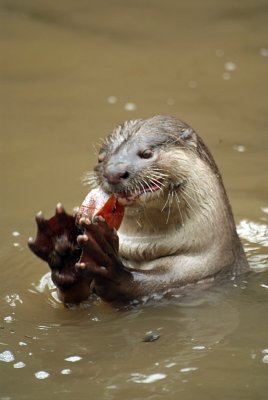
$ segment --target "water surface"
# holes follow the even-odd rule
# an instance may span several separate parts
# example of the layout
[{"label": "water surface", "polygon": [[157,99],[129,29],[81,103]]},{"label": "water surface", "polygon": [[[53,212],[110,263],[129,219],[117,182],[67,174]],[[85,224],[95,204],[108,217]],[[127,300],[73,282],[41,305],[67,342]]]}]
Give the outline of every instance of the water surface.
[{"label": "water surface", "polygon": [[[268,6],[266,1],[256,0],[152,1],[100,1],[2,0],[0,4],[1,50],[1,119],[0,152],[1,171],[0,228],[1,241],[0,256],[1,273],[0,288],[0,400],[15,399],[146,399],[150,400],[183,398],[188,399],[267,399],[268,352],[267,322],[268,266],[267,234],[268,216],[267,162],[268,96]],[[53,289],[40,289],[40,281],[48,270],[46,265],[34,257],[27,248],[27,238],[35,233],[34,214],[42,208],[46,216],[51,215],[57,202],[61,200],[69,211],[79,204],[88,190],[80,183],[80,177],[93,167],[96,158],[94,147],[114,126],[126,119],[145,117],[160,113],[176,115],[192,125],[202,136],[211,149],[222,172],[240,233],[254,273],[239,285],[215,289],[196,297],[195,301],[178,304],[164,302],[125,312],[119,312],[98,301],[79,309],[67,310],[53,298]],[[141,341],[150,329],[160,334],[160,339],[150,344]]]}]

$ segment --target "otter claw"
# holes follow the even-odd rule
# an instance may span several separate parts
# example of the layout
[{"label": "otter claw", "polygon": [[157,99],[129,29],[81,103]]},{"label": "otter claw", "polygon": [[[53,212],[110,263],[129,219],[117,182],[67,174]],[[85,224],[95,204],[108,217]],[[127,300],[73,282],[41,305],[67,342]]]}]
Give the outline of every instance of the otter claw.
[{"label": "otter claw", "polygon": [[89,240],[88,236],[84,234],[85,235],[79,235],[77,238],[78,243],[83,242],[87,242]]},{"label": "otter claw", "polygon": [[43,215],[42,211],[39,211],[36,215],[36,219],[39,220],[44,220],[45,219]]},{"label": "otter claw", "polygon": [[34,252],[35,247],[36,245],[36,241],[33,237],[29,237],[28,240],[28,245],[33,252]]},{"label": "otter claw", "polygon": [[58,203],[56,207],[56,214],[66,214],[66,212],[62,204],[63,203]]},{"label": "otter claw", "polygon": [[86,264],[84,263],[79,263],[79,262],[75,264],[75,267],[78,269],[85,269],[86,268]]},{"label": "otter claw", "polygon": [[27,242],[30,249],[36,254],[36,241],[33,237],[29,237],[28,242]]},{"label": "otter claw", "polygon": [[90,225],[91,223],[90,219],[87,217],[84,216],[80,218],[79,223],[79,224],[84,225]]},{"label": "otter claw", "polygon": [[47,222],[44,217],[42,212],[40,212],[42,211],[38,212],[35,218],[36,220],[37,225],[40,230],[44,230],[47,224]]}]

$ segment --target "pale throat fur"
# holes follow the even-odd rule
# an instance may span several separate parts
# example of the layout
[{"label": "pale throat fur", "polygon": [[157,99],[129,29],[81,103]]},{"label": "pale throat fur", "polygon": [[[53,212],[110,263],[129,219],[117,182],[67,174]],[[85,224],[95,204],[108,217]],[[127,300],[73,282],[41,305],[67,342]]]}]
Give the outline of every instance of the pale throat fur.
[{"label": "pale throat fur", "polygon": [[[126,207],[123,222],[118,232],[120,240],[120,253],[125,259],[136,261],[152,260],[169,255],[176,255],[204,251],[211,246],[211,243],[220,241],[222,246],[224,235],[229,236],[231,228],[228,219],[229,214],[223,199],[222,189],[218,182],[218,178],[208,165],[195,154],[187,153],[183,150],[171,148],[168,152],[166,147],[164,151],[159,151],[158,165],[164,167],[170,178],[170,182],[161,191],[154,194],[146,193],[132,207]],[[169,188],[176,182],[181,182],[182,187]],[[215,231],[215,225],[226,229]]]}]

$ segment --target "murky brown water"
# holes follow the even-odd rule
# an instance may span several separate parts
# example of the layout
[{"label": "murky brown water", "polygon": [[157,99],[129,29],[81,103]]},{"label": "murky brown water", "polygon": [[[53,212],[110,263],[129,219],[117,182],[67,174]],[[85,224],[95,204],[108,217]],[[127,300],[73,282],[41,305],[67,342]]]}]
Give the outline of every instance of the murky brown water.
[{"label": "murky brown water", "polygon": [[[66,1],[2,0],[0,8],[1,49],[1,132],[0,136],[1,172],[0,256],[1,264],[0,297],[0,399],[106,399],[186,399],[266,399],[268,391],[268,322],[267,318],[268,268],[268,173],[267,169],[268,89],[268,1],[255,0],[233,1],[155,0],[117,1],[89,0]],[[83,309],[67,310],[55,301],[49,289],[39,290],[39,281],[48,270],[45,264],[32,256],[26,245],[27,237],[35,233],[33,216],[41,208],[47,216],[52,214],[55,205],[60,199],[69,210],[80,203],[87,190],[80,183],[81,175],[94,165],[94,151],[92,146],[114,126],[125,119],[150,116],[157,113],[172,114],[180,117],[192,125],[203,137],[210,147],[221,169],[252,267],[261,272],[253,274],[239,287],[216,289],[200,296],[199,301],[181,304],[161,303],[126,312],[118,312],[99,302]],[[155,343],[143,343],[142,339],[147,330],[157,331],[162,336]]]}]

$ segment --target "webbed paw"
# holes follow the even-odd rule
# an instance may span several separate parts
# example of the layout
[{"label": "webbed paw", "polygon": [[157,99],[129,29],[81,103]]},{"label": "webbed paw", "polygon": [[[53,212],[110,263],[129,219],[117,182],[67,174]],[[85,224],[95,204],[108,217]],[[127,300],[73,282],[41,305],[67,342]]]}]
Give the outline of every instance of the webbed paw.
[{"label": "webbed paw", "polygon": [[76,269],[87,270],[93,279],[94,291],[105,300],[112,301],[122,296],[126,286],[125,284],[127,280],[131,279],[131,273],[125,269],[118,252],[119,246],[119,240],[115,229],[110,228],[102,217],[95,217],[93,222],[86,218],[80,219],[79,223],[84,230],[84,234],[78,236],[78,243],[82,249],[82,253],[79,261],[76,265]]},{"label": "webbed paw", "polygon": [[75,264],[79,259],[81,252],[77,242],[77,237],[79,233],[79,230],[75,222],[75,217],[67,214],[65,210],[61,204],[57,204],[55,215],[49,219],[45,219],[41,212],[37,214],[36,219],[37,226],[38,228],[36,238],[29,238],[28,243],[29,247],[33,252],[37,256],[48,263],[52,271],[52,281],[60,288],[68,287],[78,280],[78,274],[75,268]]}]

